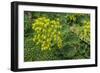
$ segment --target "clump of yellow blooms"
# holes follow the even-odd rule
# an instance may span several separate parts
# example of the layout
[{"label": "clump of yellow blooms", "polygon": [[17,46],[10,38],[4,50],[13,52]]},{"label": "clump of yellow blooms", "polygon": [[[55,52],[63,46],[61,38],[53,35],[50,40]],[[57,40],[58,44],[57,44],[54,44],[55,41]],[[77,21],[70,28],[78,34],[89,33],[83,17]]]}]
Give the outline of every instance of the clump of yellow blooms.
[{"label": "clump of yellow blooms", "polygon": [[83,30],[80,34],[79,37],[80,35],[81,39],[88,43],[90,42],[90,21],[85,21],[84,23]]},{"label": "clump of yellow blooms", "polygon": [[62,25],[60,23],[59,18],[58,18],[54,20],[50,20],[49,18],[45,17],[40,17],[36,19],[32,25],[32,29],[34,30],[35,35],[33,37],[33,41],[36,45],[41,47],[41,50],[51,49],[52,45],[52,43],[56,44],[56,47],[57,45],[59,49],[60,48],[62,47],[62,37],[61,33]]},{"label": "clump of yellow blooms", "polygon": [[70,28],[71,32],[73,32],[79,36],[79,38],[87,43],[90,43],[90,21],[84,21],[84,25],[83,26],[82,25],[80,29],[80,27],[72,26]]}]

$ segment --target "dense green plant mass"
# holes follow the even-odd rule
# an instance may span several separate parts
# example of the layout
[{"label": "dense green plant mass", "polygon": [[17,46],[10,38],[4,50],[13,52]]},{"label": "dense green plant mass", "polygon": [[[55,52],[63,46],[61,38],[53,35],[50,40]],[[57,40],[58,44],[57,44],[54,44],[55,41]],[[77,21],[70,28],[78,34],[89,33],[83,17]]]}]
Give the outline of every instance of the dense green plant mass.
[{"label": "dense green plant mass", "polygon": [[76,59],[86,59],[90,58],[90,16],[89,14],[75,13],[64,13],[46,12],[33,12],[25,11],[24,14],[24,61],[31,61],[54,60],[59,60]]}]

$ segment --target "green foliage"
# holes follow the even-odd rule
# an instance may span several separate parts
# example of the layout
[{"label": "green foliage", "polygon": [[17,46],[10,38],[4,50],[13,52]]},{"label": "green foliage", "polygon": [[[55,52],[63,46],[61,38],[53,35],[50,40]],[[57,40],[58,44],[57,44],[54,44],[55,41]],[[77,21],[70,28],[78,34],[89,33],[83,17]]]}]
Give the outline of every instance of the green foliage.
[{"label": "green foliage", "polygon": [[86,59],[90,58],[90,16],[89,14],[73,13],[63,13],[45,12],[31,12],[25,11],[24,16],[24,61],[34,61],[55,60],[59,60],[76,59]]}]

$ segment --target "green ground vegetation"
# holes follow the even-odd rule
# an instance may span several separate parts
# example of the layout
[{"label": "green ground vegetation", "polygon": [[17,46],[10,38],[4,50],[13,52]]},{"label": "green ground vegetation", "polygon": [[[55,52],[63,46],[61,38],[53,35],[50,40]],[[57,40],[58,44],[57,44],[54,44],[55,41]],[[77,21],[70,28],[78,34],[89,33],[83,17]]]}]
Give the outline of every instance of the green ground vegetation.
[{"label": "green ground vegetation", "polygon": [[63,60],[80,59],[89,59],[90,57],[90,16],[89,14],[77,13],[63,13],[45,12],[33,12],[25,11],[24,14],[24,61],[40,61],[57,60]]}]

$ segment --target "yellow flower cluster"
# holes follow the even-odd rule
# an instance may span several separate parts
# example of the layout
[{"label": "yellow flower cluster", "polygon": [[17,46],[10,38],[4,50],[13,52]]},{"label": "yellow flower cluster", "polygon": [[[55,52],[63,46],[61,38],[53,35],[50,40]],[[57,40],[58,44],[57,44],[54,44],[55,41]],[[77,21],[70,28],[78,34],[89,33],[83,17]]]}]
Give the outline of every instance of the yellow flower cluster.
[{"label": "yellow flower cluster", "polygon": [[50,20],[49,18],[45,17],[39,17],[39,19],[38,17],[32,25],[32,29],[33,29],[35,34],[33,38],[33,42],[37,43],[35,44],[41,47],[41,50],[51,49],[52,44],[51,46],[52,42],[53,43],[57,45],[59,49],[60,47],[61,49],[62,45],[61,31],[62,25],[60,23],[59,18],[58,18],[54,20]]},{"label": "yellow flower cluster", "polygon": [[81,39],[88,43],[90,42],[90,22],[88,21],[89,22],[84,22],[83,30],[80,34]]}]

